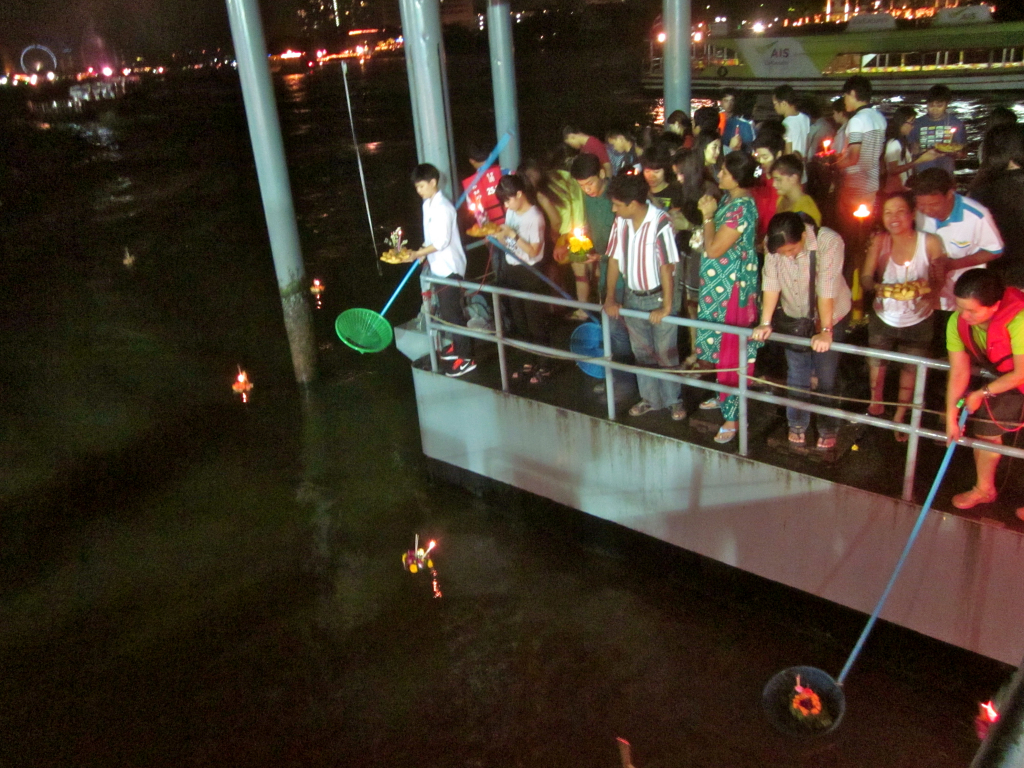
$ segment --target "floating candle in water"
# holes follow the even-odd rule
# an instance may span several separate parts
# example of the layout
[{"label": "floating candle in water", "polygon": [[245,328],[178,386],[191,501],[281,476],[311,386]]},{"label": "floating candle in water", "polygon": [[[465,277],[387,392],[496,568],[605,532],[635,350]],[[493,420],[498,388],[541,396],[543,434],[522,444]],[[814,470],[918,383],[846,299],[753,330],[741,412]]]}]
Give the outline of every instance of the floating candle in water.
[{"label": "floating candle in water", "polygon": [[238,365],[238,373],[232,385],[232,389],[235,393],[240,395],[243,403],[247,402],[249,393],[253,388],[253,384],[249,380],[246,372]]}]

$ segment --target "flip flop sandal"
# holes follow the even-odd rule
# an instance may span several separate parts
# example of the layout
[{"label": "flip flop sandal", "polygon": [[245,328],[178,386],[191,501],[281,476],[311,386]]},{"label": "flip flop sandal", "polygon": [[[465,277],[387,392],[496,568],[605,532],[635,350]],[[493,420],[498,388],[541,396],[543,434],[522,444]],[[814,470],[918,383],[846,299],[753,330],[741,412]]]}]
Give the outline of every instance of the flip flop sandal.
[{"label": "flip flop sandal", "polygon": [[530,385],[538,385],[547,381],[552,376],[552,371],[545,367],[540,367],[535,370],[533,375],[529,380]]},{"label": "flip flop sandal", "polygon": [[528,363],[523,365],[517,370],[511,373],[511,379],[517,381],[524,379],[528,379],[534,371],[534,366]]},{"label": "flip flop sandal", "polygon": [[630,416],[636,417],[644,415],[655,409],[649,402],[642,400],[630,408],[628,412]]},{"label": "flip flop sandal", "polygon": [[802,432],[790,431],[788,434],[788,443],[795,446],[804,446],[806,443],[806,435]]},{"label": "flip flop sandal", "polygon": [[672,420],[677,421],[681,421],[685,419],[687,415],[684,403],[677,401],[670,406],[671,416]]},{"label": "flip flop sandal", "polygon": [[729,442],[735,438],[739,428],[730,428],[728,429],[722,426],[714,437],[714,441],[719,444],[724,444]]},{"label": "flip flop sandal", "polygon": [[712,410],[720,408],[720,403],[717,397],[713,397],[700,403],[699,409],[704,410]]},{"label": "flip flop sandal", "polygon": [[837,439],[833,434],[829,436],[819,436],[815,447],[819,450],[832,450],[836,447]]}]

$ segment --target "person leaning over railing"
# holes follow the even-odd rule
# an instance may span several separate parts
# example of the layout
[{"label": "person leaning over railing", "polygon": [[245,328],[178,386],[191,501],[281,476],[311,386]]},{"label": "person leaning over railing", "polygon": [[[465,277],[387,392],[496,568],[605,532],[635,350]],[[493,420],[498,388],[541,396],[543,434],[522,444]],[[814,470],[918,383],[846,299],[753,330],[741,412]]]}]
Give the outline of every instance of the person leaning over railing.
[{"label": "person leaning over railing", "polygon": [[[675,368],[679,366],[678,345],[678,327],[661,322],[674,311],[674,268],[679,259],[671,222],[667,213],[647,201],[648,185],[642,177],[627,175],[610,179],[608,192],[615,218],[608,245],[608,265],[604,310],[610,318],[619,318],[621,307],[649,313],[645,320],[626,316],[625,321],[636,362],[640,365],[656,368]],[[641,416],[651,411],[670,408],[672,420],[682,420],[687,414],[680,399],[681,383],[638,374],[638,387],[642,399],[629,409],[629,416]],[[620,272],[626,277],[623,304],[619,305],[615,289]]]},{"label": "person leaning over railing", "polygon": [[[789,396],[806,400],[812,376],[818,377],[817,392],[822,395],[834,395],[840,354],[831,349],[833,338],[841,338],[846,330],[851,303],[851,293],[843,276],[844,244],[837,232],[827,228],[816,229],[803,216],[794,212],[784,212],[775,215],[769,222],[764,267],[762,273],[762,301],[761,322],[753,332],[752,339],[766,341],[774,329],[785,334],[810,337],[812,348],[787,346],[785,350],[788,370],[787,385],[804,391],[791,392]],[[804,446],[811,412],[787,406],[790,444]],[[835,447],[840,420],[820,414],[817,418],[817,449],[828,450]],[[836,402],[830,399],[823,403],[829,407],[839,407]]]},{"label": "person leaning over railing", "polygon": [[[946,337],[951,370],[948,378],[946,398],[946,441],[951,442],[962,437],[958,422],[958,401],[964,397],[966,410],[978,417],[973,423],[974,437],[999,444],[1003,432],[1013,431],[1024,419],[1024,293],[1013,287],[1005,288],[996,272],[983,269],[971,269],[963,273],[953,286],[956,307],[947,324]],[[956,508],[964,510],[996,500],[995,476],[1000,457],[997,453],[975,448],[974,455],[977,478],[973,488],[953,496],[952,503]],[[972,388],[971,371],[972,362],[998,376],[981,387]],[[1024,520],[1024,507],[1017,509],[1017,516]]]},{"label": "person leaning over railing", "polygon": [[[754,326],[758,317],[759,269],[755,246],[758,212],[750,190],[755,182],[756,161],[746,153],[734,152],[727,155],[718,177],[720,189],[725,193],[720,203],[709,196],[702,197],[698,203],[703,219],[704,256],[701,261],[697,319],[709,322],[748,327]],[[702,329],[697,334],[695,351],[701,367],[718,369],[717,380],[721,385],[736,387],[739,381],[738,370],[744,364],[751,374],[760,342],[748,343],[741,352],[737,335]],[[708,410],[720,407],[725,420],[714,439],[718,443],[727,443],[737,435],[738,396],[723,394],[703,402],[700,407]]]}]

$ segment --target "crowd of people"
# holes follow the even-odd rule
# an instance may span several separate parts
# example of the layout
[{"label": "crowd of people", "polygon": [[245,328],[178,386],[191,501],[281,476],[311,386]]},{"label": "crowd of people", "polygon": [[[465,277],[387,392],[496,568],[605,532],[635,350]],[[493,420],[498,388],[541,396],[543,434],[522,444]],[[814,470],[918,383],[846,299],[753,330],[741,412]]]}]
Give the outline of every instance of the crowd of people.
[{"label": "crowd of people", "polygon": [[[980,168],[965,195],[957,191],[954,162],[966,155],[966,127],[949,109],[952,93],[943,85],[929,90],[925,115],[901,105],[887,119],[873,104],[869,79],[850,77],[830,109],[808,111],[799,95],[786,84],[773,90],[772,103],[777,118],[754,122],[738,113],[736,92],[722,92],[718,106],[670,114],[661,129],[609,130],[602,140],[573,125],[564,127],[560,148],[542,163],[528,160],[512,174],[495,169],[469,195],[468,210],[479,226],[490,222],[503,248],[493,256],[497,283],[520,291],[547,292],[539,273],[569,282],[580,301],[601,303],[612,324],[612,357],[650,368],[700,371],[734,387],[742,367],[752,374],[761,349],[775,332],[810,338],[810,347],[783,346],[791,396],[835,406],[839,358],[832,341],[845,338],[859,291],[875,294],[868,317],[868,343],[871,348],[922,356],[948,353],[951,362],[946,429],[951,439],[959,436],[955,405],[965,394],[977,438],[995,441],[1024,421],[1024,262],[1024,132],[1011,109],[995,108],[980,148]],[[413,256],[428,259],[435,275],[462,277],[466,256],[452,233],[457,214],[448,202],[441,227],[435,169],[421,165],[413,177],[424,204],[425,247]],[[688,417],[678,382],[642,374],[635,379],[640,398],[627,411],[634,419],[663,409],[676,421]],[[517,299],[508,302],[512,333],[535,344],[549,345],[551,311],[541,303]],[[977,482],[952,501],[961,510],[994,500],[997,453],[976,450]],[[737,397],[721,394],[699,403],[699,409],[720,409],[723,421],[714,439],[722,445],[736,438]],[[712,323],[753,329],[744,349],[735,334],[703,329],[683,331],[663,319],[677,314]],[[869,365],[870,415],[884,416],[887,364],[873,359]],[[458,334],[441,354],[450,376],[460,376],[476,366]],[[529,356],[512,373],[512,378],[541,386],[553,373],[543,357]],[[811,412],[788,408],[788,442],[800,447],[810,443]],[[894,421],[903,422],[913,398],[914,366],[900,368]],[[836,447],[839,420],[817,416],[815,449]],[[971,389],[971,364],[992,372],[986,386]],[[445,322],[465,322],[449,300],[438,311]],[[474,168],[481,168],[487,153],[471,150]],[[621,308],[647,313],[644,320],[621,315]],[[630,387],[630,377],[617,375],[616,386]]]}]

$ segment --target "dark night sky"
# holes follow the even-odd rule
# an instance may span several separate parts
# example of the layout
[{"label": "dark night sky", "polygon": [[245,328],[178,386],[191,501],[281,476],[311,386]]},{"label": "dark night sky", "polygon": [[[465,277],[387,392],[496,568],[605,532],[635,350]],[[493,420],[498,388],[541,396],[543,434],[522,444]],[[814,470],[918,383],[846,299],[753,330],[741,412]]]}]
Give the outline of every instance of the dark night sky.
[{"label": "dark night sky", "polygon": [[[0,47],[8,52],[18,51],[27,44],[34,43],[77,50],[92,45],[102,44],[128,54],[137,52],[157,54],[197,47],[210,47],[230,42],[225,0],[0,0]],[[294,17],[294,4],[285,0],[261,0],[260,4],[269,37],[285,30],[289,19]]]}]

